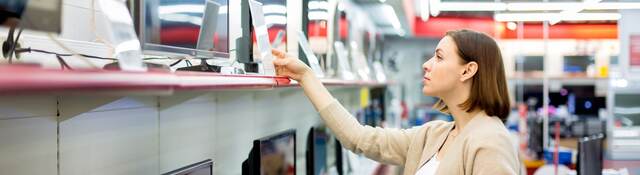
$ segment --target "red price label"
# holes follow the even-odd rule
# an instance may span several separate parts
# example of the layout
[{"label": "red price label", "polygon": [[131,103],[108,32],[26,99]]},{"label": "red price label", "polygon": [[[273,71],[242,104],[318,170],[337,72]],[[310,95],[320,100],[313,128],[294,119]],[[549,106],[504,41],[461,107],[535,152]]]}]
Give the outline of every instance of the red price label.
[{"label": "red price label", "polygon": [[630,38],[630,49],[629,47],[630,52],[629,57],[631,66],[640,66],[640,35],[631,35]]}]

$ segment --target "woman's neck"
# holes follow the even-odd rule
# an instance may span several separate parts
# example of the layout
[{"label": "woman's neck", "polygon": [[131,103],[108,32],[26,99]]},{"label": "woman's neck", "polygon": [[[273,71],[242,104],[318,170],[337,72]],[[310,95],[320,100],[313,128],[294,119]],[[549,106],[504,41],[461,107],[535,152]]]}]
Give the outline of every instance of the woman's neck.
[{"label": "woman's neck", "polygon": [[462,93],[464,94],[457,93],[459,94],[454,94],[442,99],[447,106],[448,110],[449,113],[453,116],[454,120],[455,130],[459,133],[473,117],[482,112],[484,111],[482,110],[474,109],[467,112],[467,110],[461,108],[459,105],[463,103],[468,99],[469,93]]}]

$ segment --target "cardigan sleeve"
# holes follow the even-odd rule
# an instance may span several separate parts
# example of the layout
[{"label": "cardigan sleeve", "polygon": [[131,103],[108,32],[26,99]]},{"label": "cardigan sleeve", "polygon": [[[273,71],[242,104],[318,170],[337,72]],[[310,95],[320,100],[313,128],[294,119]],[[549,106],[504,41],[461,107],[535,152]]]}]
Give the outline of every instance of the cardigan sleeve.
[{"label": "cardigan sleeve", "polygon": [[408,129],[398,129],[374,127],[361,125],[339,102],[334,99],[332,103],[326,107],[320,110],[320,115],[325,122],[329,129],[333,132],[344,147],[356,153],[363,153],[365,156],[374,160],[389,164],[404,165],[411,140],[413,139],[420,128],[416,127]]},{"label": "cardigan sleeve", "polygon": [[483,137],[482,141],[476,142],[472,152],[473,153],[472,174],[475,175],[514,175],[518,174],[520,166],[517,159],[517,154],[512,145],[509,139],[505,135],[504,137],[500,135],[496,136]]}]

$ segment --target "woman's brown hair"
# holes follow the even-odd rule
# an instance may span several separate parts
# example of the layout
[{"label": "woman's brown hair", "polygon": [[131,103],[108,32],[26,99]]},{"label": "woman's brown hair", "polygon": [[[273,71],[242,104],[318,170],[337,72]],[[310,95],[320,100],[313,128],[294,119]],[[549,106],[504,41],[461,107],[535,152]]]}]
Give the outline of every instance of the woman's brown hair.
[{"label": "woman's brown hair", "polygon": [[[447,31],[446,36],[451,37],[458,48],[457,53],[462,59],[464,64],[475,61],[478,65],[478,69],[472,80],[471,92],[469,98],[458,106],[469,112],[478,109],[484,110],[489,116],[496,116],[505,121],[509,114],[510,110],[510,105],[503,62],[500,50],[495,40],[483,33],[464,29],[462,30]],[[441,99],[434,105],[434,109],[438,109],[442,112],[448,113],[448,107]]]}]

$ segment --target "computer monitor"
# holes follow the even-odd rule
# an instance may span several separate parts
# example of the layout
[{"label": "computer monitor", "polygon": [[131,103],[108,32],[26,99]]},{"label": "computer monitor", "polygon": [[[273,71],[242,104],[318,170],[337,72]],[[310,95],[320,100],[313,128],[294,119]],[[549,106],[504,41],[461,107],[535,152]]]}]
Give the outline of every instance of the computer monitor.
[{"label": "computer monitor", "polygon": [[588,66],[595,63],[593,56],[564,56],[563,60],[564,62],[564,72],[567,73],[577,73],[586,72]]},{"label": "computer monitor", "polygon": [[317,127],[312,127],[309,132],[307,140],[306,165],[307,175],[320,175],[327,174],[328,169],[327,168],[327,148],[328,136],[326,132],[322,129],[316,128]]},{"label": "computer monitor", "polygon": [[33,0],[4,0],[0,2],[0,25],[10,27],[15,26],[27,29],[49,32],[60,33],[61,31],[61,0],[41,0],[37,1]]},{"label": "computer monitor", "polygon": [[134,16],[136,23],[137,30],[144,52],[148,54],[165,55],[186,55],[201,58],[212,59],[225,62],[229,57],[229,33],[228,29],[229,23],[229,0],[173,0],[169,1],[159,0],[135,0],[137,5],[137,10],[134,10]]},{"label": "computer monitor", "polygon": [[578,140],[578,152],[577,165],[576,169],[577,171],[577,175],[601,175],[603,168],[603,142],[604,136],[602,133],[594,135],[588,137],[584,137]]},{"label": "computer monitor", "polygon": [[213,161],[210,159],[206,160],[182,167],[178,169],[165,173],[161,174],[164,175],[212,175],[213,173]]},{"label": "computer monitor", "polygon": [[242,164],[242,175],[293,175],[296,171],[295,155],[296,151],[296,131],[292,129],[281,132],[274,135],[254,140],[252,149],[250,152],[249,156]]}]

